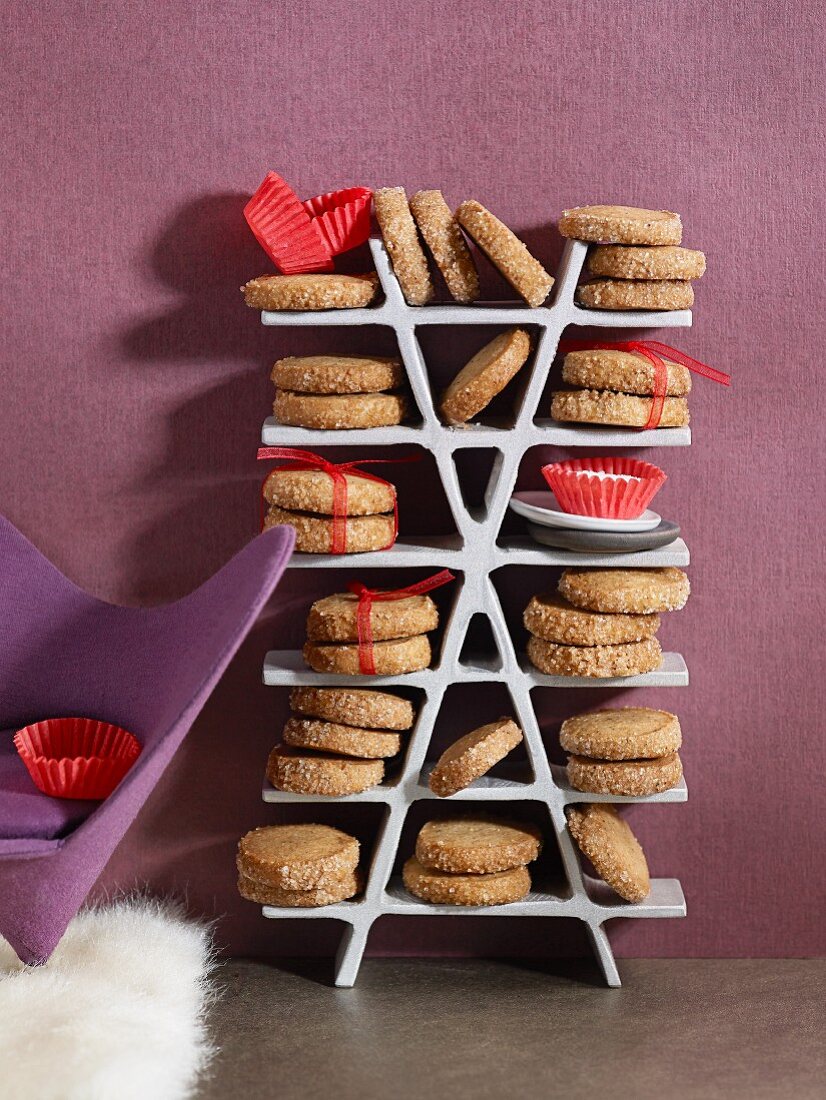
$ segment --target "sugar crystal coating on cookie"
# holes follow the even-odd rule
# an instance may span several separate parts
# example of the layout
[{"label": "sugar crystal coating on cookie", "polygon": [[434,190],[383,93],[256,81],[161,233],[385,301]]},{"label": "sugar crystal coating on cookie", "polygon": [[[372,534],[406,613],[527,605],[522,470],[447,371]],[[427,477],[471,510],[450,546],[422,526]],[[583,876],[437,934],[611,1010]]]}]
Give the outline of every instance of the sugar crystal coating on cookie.
[{"label": "sugar crystal coating on cookie", "polygon": [[339,797],[363,791],[380,783],[384,775],[384,764],[382,760],[371,760],[348,758],[299,750],[282,745],[276,745],[268,756],[267,777],[272,786],[278,789],[294,793]]},{"label": "sugar crystal coating on cookie", "polygon": [[694,289],[689,281],[646,281],[599,279],[581,285],[577,288],[576,299],[579,304],[593,309],[638,310],[652,310],[665,311],[690,309],[694,303]]},{"label": "sugar crystal coating on cookie", "polygon": [[478,276],[474,262],[454,216],[439,190],[422,190],[413,195],[410,201],[410,209],[427,246],[443,277],[453,299],[461,303],[468,304],[478,299],[480,291]]},{"label": "sugar crystal coating on cookie", "polygon": [[560,746],[567,751],[585,757],[607,760],[629,760],[661,757],[676,751],[683,741],[678,717],[666,711],[642,707],[620,707],[603,709],[571,717],[564,721],[560,729]]},{"label": "sugar crystal coating on cookie", "polygon": [[282,732],[283,743],[296,747],[367,759],[377,759],[393,757],[401,750],[401,736],[395,732],[353,727],[343,724],[293,716],[287,721]]},{"label": "sugar crystal coating on cookie", "polygon": [[528,333],[523,330],[516,328],[497,336],[472,357],[447,387],[441,398],[440,409],[446,421],[450,424],[464,423],[483,410],[497,394],[501,392],[525,363],[530,353],[531,343]]},{"label": "sugar crystal coating on cookie", "polygon": [[[620,393],[590,390],[557,391],[552,394],[551,417],[561,422],[590,423],[643,428],[647,425],[651,415],[653,398]],[[664,428],[689,426],[688,402],[682,397],[665,397],[658,427]]]},{"label": "sugar crystal coating on cookie", "polygon": [[328,687],[324,688],[306,687],[295,687],[290,694],[290,706],[293,711],[303,715],[329,721],[336,721],[352,726],[372,729],[402,731],[412,728],[415,716],[414,707],[408,699],[390,692],[365,689]]},{"label": "sugar crystal coating on cookie", "polygon": [[461,818],[431,821],[425,824],[419,832],[416,844],[416,857],[423,866],[429,869],[461,874],[479,874],[510,870],[536,860],[541,850],[542,840],[541,830],[529,823],[498,820],[487,817],[467,816]]},{"label": "sugar crystal coating on cookie", "polygon": [[526,628],[531,634],[550,642],[561,644],[583,646],[608,645],[640,641],[654,636],[659,628],[660,620],[658,615],[605,614],[581,609],[574,606],[556,592],[533,596],[524,611],[523,622]]},{"label": "sugar crystal coating on cookie", "polygon": [[364,877],[358,869],[345,875],[339,880],[326,882],[318,887],[299,890],[289,890],[280,888],[274,885],[261,883],[240,873],[238,879],[238,890],[243,898],[261,905],[290,908],[311,908],[324,906],[352,898],[364,889]]},{"label": "sugar crystal coating on cookie", "polygon": [[600,679],[625,677],[644,674],[658,669],[662,663],[662,650],[656,638],[624,644],[585,646],[569,646],[552,643],[531,635],[528,641],[526,653],[531,663],[540,671],[548,675],[575,676]]},{"label": "sugar crystal coating on cookie", "polygon": [[604,613],[650,614],[680,609],[685,606],[690,592],[689,580],[684,571],[674,567],[624,569],[565,569],[557,586],[562,596],[577,607]]},{"label": "sugar crystal coating on cookie", "polygon": [[384,187],[374,192],[374,209],[387,251],[407,304],[420,307],[431,301],[435,293],[425,254],[419,241],[417,229],[410,210],[404,189],[400,187]]},{"label": "sugar crystal coating on cookie", "polygon": [[[373,642],[371,653],[376,675],[399,675],[420,671],[429,667],[432,654],[428,636],[424,634],[410,637]],[[304,659],[311,668],[318,672],[351,675],[362,675],[359,646],[355,644],[324,644],[307,641],[302,650]]]},{"label": "sugar crystal coating on cookie", "polygon": [[322,395],[368,394],[398,388],[405,380],[405,371],[399,359],[365,356],[310,355],[297,357],[292,356],[279,359],[272,368],[271,379],[278,389],[299,393]]},{"label": "sugar crystal coating on cookie", "polygon": [[[438,608],[430,596],[426,594],[413,595],[393,600],[375,600],[370,607],[370,624],[372,636],[375,641],[409,637],[434,630],[438,625]],[[307,637],[309,641],[324,642],[346,642],[357,641],[359,636],[358,619],[359,599],[353,592],[336,593],[318,600],[311,605],[307,621]]]},{"label": "sugar crystal coating on cookie", "polygon": [[247,833],[238,843],[237,862],[239,872],[247,878],[284,890],[306,890],[341,880],[346,874],[352,874],[358,863],[360,846],[357,839],[337,829],[321,824],[295,824],[290,825],[262,826]]},{"label": "sugar crystal coating on cookie", "polygon": [[594,205],[574,208],[563,211],[558,227],[562,236],[591,242],[645,245],[680,245],[682,237],[682,224],[679,214],[667,211],[622,206]]},{"label": "sugar crystal coating on cookie", "polygon": [[584,855],[589,859],[597,874],[625,900],[639,903],[650,894],[650,881],[647,863],[643,850],[627,823],[611,804],[586,804],[569,807],[566,812],[569,830]]},{"label": "sugar crystal coating on cookie", "polygon": [[[271,505],[264,519],[264,529],[280,525],[292,526],[296,534],[295,551],[303,553],[328,554],[333,552],[334,540],[334,520],[330,518],[284,509]],[[344,553],[361,553],[386,549],[393,543],[395,534],[395,517],[391,514],[348,517],[343,523],[344,531]]]},{"label": "sugar crystal coating on cookie", "polygon": [[543,304],[554,284],[554,280],[518,237],[502,222],[476,200],[465,200],[456,211],[457,221],[487,256],[504,277],[532,308],[537,308]]},{"label": "sugar crystal coating on cookie", "polygon": [[647,759],[614,761],[598,760],[576,755],[569,756],[567,764],[567,774],[571,786],[578,790],[593,794],[607,794],[634,797],[642,797],[666,791],[676,786],[682,777],[682,767],[679,754],[675,752],[661,757]]},{"label": "sugar crystal coating on cookie", "polygon": [[494,722],[486,724],[470,732],[457,740],[444,751],[430,773],[428,783],[431,790],[441,797],[447,797],[469,786],[477,779],[485,774],[523,740],[523,733],[512,719],[504,717]]},{"label": "sugar crystal coating on cookie", "polygon": [[[333,515],[335,503],[335,484],[330,474],[320,470],[305,470],[282,467],[271,471],[264,483],[263,494],[266,501],[285,509]],[[396,501],[396,490],[391,484],[377,481],[356,473],[344,473],[346,491],[346,516],[363,516],[391,512]]]},{"label": "sugar crystal coating on cookie", "polygon": [[267,311],[305,311],[364,307],[370,304],[378,293],[379,281],[375,271],[361,275],[323,274],[278,275],[264,275],[250,281],[241,288],[247,305],[252,308]]},{"label": "sugar crystal coating on cookie", "polygon": [[[645,356],[639,353],[607,349],[584,349],[567,353],[563,361],[562,374],[563,381],[573,386],[586,389],[615,391],[646,396],[654,393],[655,381],[655,365]],[[668,396],[686,396],[691,390],[691,372],[681,365],[665,360]]]},{"label": "sugar crystal coating on cookie", "polygon": [[590,250],[587,259],[588,270],[594,275],[620,279],[651,280],[694,280],[703,276],[706,266],[705,255],[699,251],[673,246],[646,246],[598,245]]},{"label": "sugar crystal coating on cookie", "polygon": [[331,395],[322,395],[299,393],[278,389],[275,395],[273,406],[274,417],[282,424],[319,430],[344,430],[367,429],[400,424],[408,414],[410,406],[406,395],[395,393],[370,393]]},{"label": "sugar crystal coating on cookie", "polygon": [[504,904],[522,900],[530,892],[531,882],[527,869],[523,866],[506,871],[487,874],[460,875],[424,868],[415,857],[410,857],[403,866],[403,881],[407,890],[416,897],[434,904],[472,906],[483,906]]}]

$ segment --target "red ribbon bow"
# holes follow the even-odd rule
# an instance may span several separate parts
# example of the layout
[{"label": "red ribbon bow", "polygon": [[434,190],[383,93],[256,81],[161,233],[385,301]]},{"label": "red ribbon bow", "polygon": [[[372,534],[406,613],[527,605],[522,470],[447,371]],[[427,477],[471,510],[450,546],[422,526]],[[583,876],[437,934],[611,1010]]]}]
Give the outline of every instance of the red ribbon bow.
[{"label": "red ribbon bow", "polygon": [[[398,463],[418,461],[421,456],[413,455],[396,459],[363,459],[336,464],[312,452],[300,449],[281,447],[261,447],[256,455],[259,460],[272,459],[283,459],[295,464],[292,468],[298,470],[318,470],[330,475],[333,485],[333,502],[331,552],[335,554],[346,554],[346,530],[348,493],[346,475],[350,473],[389,487],[394,490],[394,522],[391,540],[384,549],[388,549],[394,545],[398,532],[398,507],[394,486],[384,479],[360,469],[360,465],[378,463]],[[262,509],[264,499],[263,494],[266,478],[262,486]]]},{"label": "red ribbon bow", "polygon": [[357,621],[359,667],[361,674],[374,675],[376,671],[375,667],[371,618],[372,603],[398,600],[426,593],[435,588],[455,580],[455,576],[445,569],[428,578],[407,587],[393,590],[375,590],[367,588],[361,581],[351,581],[348,585],[348,590],[358,596]]},{"label": "red ribbon bow", "polygon": [[660,424],[668,385],[667,367],[663,360],[663,356],[685,367],[689,370],[723,385],[731,386],[731,376],[658,341],[633,341],[612,343],[591,341],[582,339],[567,339],[560,341],[558,350],[562,353],[579,350],[614,350],[640,354],[651,362],[654,368],[654,388],[652,406],[648,421],[644,426],[643,430],[655,428]]}]

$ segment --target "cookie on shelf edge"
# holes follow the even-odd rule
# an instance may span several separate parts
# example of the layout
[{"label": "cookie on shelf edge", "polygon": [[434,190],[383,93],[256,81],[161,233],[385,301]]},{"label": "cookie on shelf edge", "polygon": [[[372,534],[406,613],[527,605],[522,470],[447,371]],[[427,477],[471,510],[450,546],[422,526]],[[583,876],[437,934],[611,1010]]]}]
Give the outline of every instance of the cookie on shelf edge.
[{"label": "cookie on shelf edge", "polygon": [[566,811],[569,830],[581,851],[590,861],[599,877],[624,899],[630,902],[642,902],[650,894],[650,877],[644,852],[628,824],[611,804],[583,804],[569,807]]},{"label": "cookie on shelf edge", "polygon": [[419,240],[417,228],[410,210],[404,187],[385,187],[375,191],[373,197],[375,213],[387,252],[406,301],[411,306],[424,306],[432,300],[435,292],[426,257]]},{"label": "cookie on shelf edge", "polygon": [[289,356],[276,361],[271,372],[271,380],[278,389],[299,393],[322,395],[368,394],[399,388],[405,381],[405,371],[399,359],[365,356],[312,355],[308,356]]},{"label": "cookie on shelf edge", "polygon": [[368,689],[327,687],[296,687],[291,690],[289,701],[292,710],[308,717],[337,722],[351,726],[382,730],[403,731],[412,728],[415,718],[415,709],[408,699],[389,692]]},{"label": "cookie on shelf edge", "polygon": [[527,645],[527,654],[531,662],[539,671],[549,675],[586,677],[600,679],[640,675],[657,670],[662,664],[662,650],[656,638],[625,644],[594,646],[566,646],[552,643],[531,635]]},{"label": "cookie on shelf edge", "polygon": [[677,751],[682,743],[681,727],[677,716],[665,711],[642,707],[620,707],[603,709],[570,717],[563,722],[560,729],[560,745],[567,752],[601,760],[635,760],[661,757]]},{"label": "cookie on shelf edge", "polygon": [[461,817],[463,818],[430,821],[421,828],[416,841],[415,854],[418,861],[425,869],[460,874],[485,874],[515,869],[537,859],[542,847],[542,832],[532,824],[493,819],[488,817]]},{"label": "cookie on shelf edge", "polygon": [[510,284],[523,298],[530,307],[537,308],[544,303],[555,281],[518,237],[502,222],[476,200],[466,200],[457,208],[456,217],[458,222]]},{"label": "cookie on shelf edge", "polygon": [[[411,637],[373,642],[372,651],[375,675],[401,675],[423,670],[430,666],[432,654],[428,636],[424,634]],[[316,672],[350,675],[360,675],[359,646],[355,644],[325,644],[306,642],[302,651],[306,663]]]},{"label": "cookie on shelf edge", "polygon": [[531,342],[528,333],[517,327],[497,336],[475,354],[448,385],[441,397],[440,410],[448,424],[463,424],[483,410],[497,394],[501,392],[522,367],[530,354]]},{"label": "cookie on shelf edge", "polygon": [[[271,505],[264,519],[264,529],[280,525],[290,525],[296,533],[295,550],[301,553],[328,554],[332,552],[334,522],[332,518],[291,511]],[[344,520],[345,536],[345,553],[362,553],[386,549],[394,542],[395,519],[391,514],[348,517]]]},{"label": "cookie on shelf edge", "polygon": [[284,890],[273,885],[261,883],[242,874],[238,877],[238,890],[243,898],[261,905],[292,908],[310,908],[326,906],[351,898],[362,892],[364,888],[364,876],[357,870],[346,875],[339,881],[308,890]]},{"label": "cookie on shelf edge", "polygon": [[384,760],[370,760],[340,757],[297,750],[280,744],[272,749],[269,755],[266,772],[267,778],[274,788],[288,792],[329,797],[340,797],[361,792],[379,784],[384,776]]},{"label": "cookie on shelf edge", "polygon": [[[588,390],[607,390],[636,395],[647,396],[654,394],[655,372],[653,363],[643,354],[616,350],[595,349],[570,352],[565,355],[562,368],[562,380],[570,385]],[[667,378],[667,395],[673,397],[684,397],[692,391],[691,372],[683,366],[664,359]]]},{"label": "cookie on shelf edge", "polygon": [[379,282],[376,272],[357,275],[326,274],[264,275],[249,281],[241,288],[247,307],[265,311],[309,311],[366,307],[378,294]]},{"label": "cookie on shelf edge", "polygon": [[477,300],[480,294],[479,279],[475,264],[454,215],[439,190],[423,190],[414,194],[410,200],[410,209],[421,234],[444,280],[453,299],[463,304],[469,304]]},{"label": "cookie on shelf edge", "polygon": [[586,264],[591,274],[610,278],[644,280],[693,280],[701,278],[706,269],[706,259],[703,252],[675,246],[645,246],[599,245],[589,250]]},{"label": "cookie on shelf edge", "polygon": [[682,238],[682,225],[680,215],[672,212],[613,205],[591,205],[564,210],[557,225],[562,236],[588,242],[639,245],[680,245]]},{"label": "cookie on shelf edge", "polygon": [[675,567],[654,567],[619,569],[565,569],[560,578],[558,588],[562,596],[577,607],[605,613],[648,614],[679,610],[685,606],[690,593],[689,579],[684,571]]},{"label": "cookie on shelf edge", "polygon": [[573,605],[556,592],[532,596],[523,614],[523,624],[531,634],[547,641],[559,644],[581,646],[611,645],[640,641],[654,636],[661,625],[659,615],[606,614],[584,610]]},{"label": "cookie on shelf edge", "polygon": [[274,416],[283,425],[322,430],[348,430],[395,426],[401,423],[408,414],[410,406],[406,395],[393,393],[376,393],[329,395],[304,394],[280,389],[276,391],[273,407]]},{"label": "cookie on shelf edge", "polygon": [[691,283],[686,281],[644,281],[599,279],[579,285],[576,292],[577,303],[588,308],[612,310],[645,310],[668,311],[690,309],[694,303],[694,291]]},{"label": "cookie on shelf edge", "polygon": [[[553,419],[560,422],[586,423],[623,427],[644,428],[648,422],[652,411],[653,398],[628,394],[586,389],[553,392],[550,412]],[[690,421],[688,403],[684,397],[665,397],[658,428],[687,427]]]},{"label": "cookie on shelf edge", "polygon": [[663,792],[673,788],[680,782],[683,773],[679,754],[674,752],[660,758],[616,761],[598,760],[576,755],[569,756],[567,763],[567,774],[571,786],[584,793],[641,797]]},{"label": "cookie on shelf edge", "polygon": [[285,890],[307,890],[338,881],[353,873],[358,864],[360,844],[356,838],[333,827],[319,824],[286,824],[257,827],[239,840],[236,860],[239,872],[247,878]]},{"label": "cookie on shelf edge", "polygon": [[293,716],[287,720],[282,732],[282,739],[285,744],[295,747],[365,759],[382,759],[396,756],[401,748],[401,736],[396,732],[354,727],[338,723],[297,717]]},{"label": "cookie on shelf edge", "polygon": [[[438,608],[430,596],[425,593],[388,601],[376,600],[371,605],[369,619],[373,640],[380,641],[398,638],[407,638],[434,630],[439,625]],[[315,601],[310,607],[306,627],[307,639],[312,642],[354,642],[358,640],[358,597],[352,593],[347,592],[333,594]]]}]

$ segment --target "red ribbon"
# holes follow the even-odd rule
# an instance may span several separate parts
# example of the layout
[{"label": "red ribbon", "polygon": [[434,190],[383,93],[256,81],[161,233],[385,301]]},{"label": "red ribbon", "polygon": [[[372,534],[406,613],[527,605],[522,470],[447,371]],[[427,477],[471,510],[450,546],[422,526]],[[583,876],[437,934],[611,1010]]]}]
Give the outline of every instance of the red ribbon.
[{"label": "red ribbon", "polygon": [[[361,465],[379,463],[398,463],[418,461],[421,456],[413,455],[396,459],[362,459],[344,463],[333,463],[312,452],[300,449],[283,447],[261,447],[256,455],[259,460],[272,459],[283,459],[295,464],[291,468],[298,470],[318,470],[330,475],[333,485],[333,502],[331,552],[335,554],[346,554],[346,531],[348,494],[346,474],[351,473],[394,489],[393,532],[390,542],[381,549],[388,549],[394,545],[398,532],[398,506],[394,486],[384,479],[360,469]],[[262,509],[263,505],[263,492],[267,477],[262,486]]]},{"label": "red ribbon", "polygon": [[393,590],[375,590],[367,588],[361,581],[351,581],[347,586],[349,591],[357,595],[358,599],[357,616],[357,629],[359,653],[359,669],[362,674],[374,675],[376,671],[375,667],[371,619],[372,603],[397,600],[426,593],[435,588],[455,580],[455,576],[445,569],[428,578],[407,587]]},{"label": "red ribbon", "polygon": [[633,341],[612,343],[591,341],[583,339],[566,339],[560,341],[558,350],[562,353],[579,350],[614,350],[640,354],[652,363],[654,370],[654,384],[652,406],[648,421],[642,430],[656,428],[660,423],[668,386],[667,367],[662,357],[664,357],[685,367],[691,371],[725,386],[731,386],[731,379],[729,375],[695,359],[676,349],[657,341]]}]

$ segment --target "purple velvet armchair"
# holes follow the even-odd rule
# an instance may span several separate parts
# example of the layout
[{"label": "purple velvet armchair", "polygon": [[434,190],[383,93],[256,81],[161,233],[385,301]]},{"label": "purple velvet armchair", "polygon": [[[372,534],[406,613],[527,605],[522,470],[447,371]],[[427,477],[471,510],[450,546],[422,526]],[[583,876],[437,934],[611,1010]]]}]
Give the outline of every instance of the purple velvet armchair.
[{"label": "purple velvet armchair", "polygon": [[[178,602],[151,609],[117,607],[95,599],[66,579],[4,516],[0,521],[0,931],[26,964],[47,960],[113,851],[168,764],[215,685],[279,581],[293,546],[293,530],[281,526],[260,535],[201,587]],[[144,746],[140,757],[114,793],[101,803],[50,799],[36,790],[12,745],[13,730],[41,718],[74,715],[105,719],[132,731]]]}]

